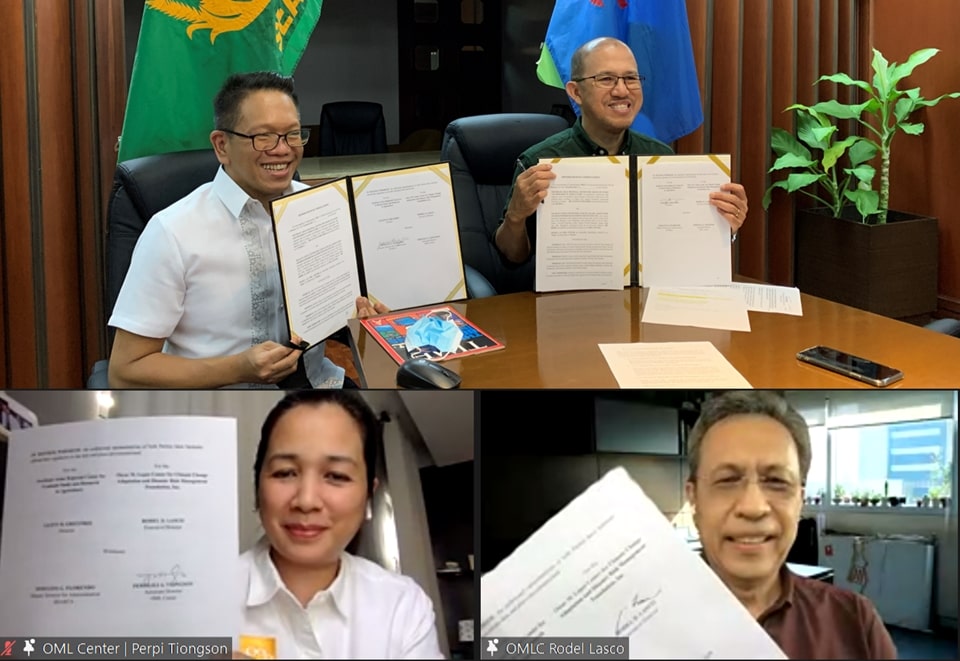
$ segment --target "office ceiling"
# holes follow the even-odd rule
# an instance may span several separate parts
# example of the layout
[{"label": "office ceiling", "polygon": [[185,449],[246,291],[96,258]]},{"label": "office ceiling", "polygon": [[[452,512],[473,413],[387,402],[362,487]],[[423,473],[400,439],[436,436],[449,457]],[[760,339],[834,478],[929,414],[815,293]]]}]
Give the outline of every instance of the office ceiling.
[{"label": "office ceiling", "polygon": [[423,438],[424,442],[437,467],[472,460],[474,456],[475,414],[474,395],[472,391],[457,391],[399,391],[398,394]]}]

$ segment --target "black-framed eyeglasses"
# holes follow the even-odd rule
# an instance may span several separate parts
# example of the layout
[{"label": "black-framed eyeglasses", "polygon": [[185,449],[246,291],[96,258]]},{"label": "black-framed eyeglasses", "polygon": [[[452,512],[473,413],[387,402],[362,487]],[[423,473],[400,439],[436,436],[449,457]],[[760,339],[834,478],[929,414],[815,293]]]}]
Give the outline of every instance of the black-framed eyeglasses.
[{"label": "black-framed eyeglasses", "polygon": [[581,82],[589,79],[593,79],[596,86],[605,89],[614,89],[622,78],[627,89],[640,89],[641,83],[645,80],[644,76],[637,74],[630,74],[622,76],[618,76],[610,74],[598,74],[593,76],[587,76],[573,79],[573,82]]},{"label": "black-framed eyeglasses", "polygon": [[255,150],[263,152],[272,150],[277,147],[281,138],[292,148],[303,147],[308,141],[310,134],[310,129],[306,128],[302,128],[291,131],[285,134],[271,133],[263,133],[252,135],[242,133],[227,129],[217,129],[236,136],[250,139]]}]

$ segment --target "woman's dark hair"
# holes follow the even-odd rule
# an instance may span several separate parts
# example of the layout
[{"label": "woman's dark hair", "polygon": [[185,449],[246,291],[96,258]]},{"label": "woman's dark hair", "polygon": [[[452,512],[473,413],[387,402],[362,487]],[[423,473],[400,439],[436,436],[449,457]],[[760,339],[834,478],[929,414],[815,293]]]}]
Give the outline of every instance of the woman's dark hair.
[{"label": "woman's dark hair", "polygon": [[259,507],[259,494],[260,474],[265,460],[270,437],[279,419],[286,413],[298,406],[319,406],[325,404],[332,404],[340,407],[349,414],[360,427],[363,446],[363,454],[367,477],[367,496],[372,496],[382,430],[381,425],[374,413],[359,395],[340,390],[299,390],[287,394],[270,412],[263,423],[254,466],[255,496],[257,507]]}]

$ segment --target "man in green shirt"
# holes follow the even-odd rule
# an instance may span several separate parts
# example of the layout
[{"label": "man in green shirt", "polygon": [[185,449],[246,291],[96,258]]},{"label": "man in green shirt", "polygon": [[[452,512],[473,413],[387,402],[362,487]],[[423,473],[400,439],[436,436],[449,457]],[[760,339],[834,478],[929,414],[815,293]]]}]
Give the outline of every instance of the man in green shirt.
[{"label": "man in green shirt", "polygon": [[[581,107],[581,116],[573,126],[529,148],[519,157],[513,187],[494,241],[502,253],[510,262],[523,263],[530,257],[535,241],[537,207],[546,196],[550,183],[555,177],[549,164],[537,164],[540,158],[587,156],[672,154],[670,146],[651,137],[634,132],[630,128],[643,103],[642,80],[634,55],[626,44],[614,38],[604,37],[588,42],[577,49],[571,60],[571,81],[566,83],[566,91]],[[741,184],[731,183],[710,194],[710,202],[730,224],[734,232],[738,231],[746,216],[748,205],[746,193]]]}]

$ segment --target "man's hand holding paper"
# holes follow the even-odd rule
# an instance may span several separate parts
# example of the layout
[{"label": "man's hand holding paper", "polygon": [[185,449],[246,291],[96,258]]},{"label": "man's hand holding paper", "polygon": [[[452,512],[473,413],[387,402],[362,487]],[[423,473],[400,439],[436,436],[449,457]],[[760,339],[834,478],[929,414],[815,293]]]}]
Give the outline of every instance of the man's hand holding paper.
[{"label": "man's hand holding paper", "polygon": [[625,636],[630,638],[630,658],[787,658],[780,649],[700,557],[689,551],[656,507],[622,467],[608,473],[544,525],[501,564],[481,579],[481,636]]}]

